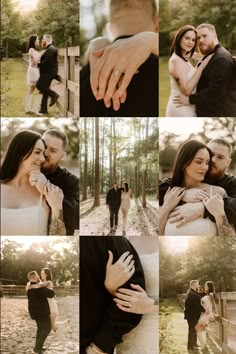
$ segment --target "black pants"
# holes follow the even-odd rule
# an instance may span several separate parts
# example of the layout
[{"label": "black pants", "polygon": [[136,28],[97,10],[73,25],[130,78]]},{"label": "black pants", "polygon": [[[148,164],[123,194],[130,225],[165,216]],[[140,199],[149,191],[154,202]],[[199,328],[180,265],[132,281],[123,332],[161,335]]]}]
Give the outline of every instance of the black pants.
[{"label": "black pants", "polygon": [[187,344],[188,349],[192,349],[197,343],[197,334],[195,328],[196,323],[197,325],[198,320],[194,319],[187,319],[188,325],[188,346]]},{"label": "black pants", "polygon": [[119,207],[117,207],[109,206],[110,216],[110,227],[113,228],[114,224],[114,218],[115,220],[115,226],[118,226],[118,219]]},{"label": "black pants", "polygon": [[51,330],[51,324],[50,317],[46,317],[48,318],[37,319],[36,321],[37,325],[36,340],[34,350],[36,353],[41,351],[44,343]]},{"label": "black pants", "polygon": [[36,84],[36,88],[43,94],[41,105],[41,111],[43,112],[47,112],[47,107],[48,97],[54,98],[57,94],[56,92],[50,89],[50,87],[51,83],[54,78],[55,77],[45,74],[41,74],[40,72],[40,76],[39,79]]}]

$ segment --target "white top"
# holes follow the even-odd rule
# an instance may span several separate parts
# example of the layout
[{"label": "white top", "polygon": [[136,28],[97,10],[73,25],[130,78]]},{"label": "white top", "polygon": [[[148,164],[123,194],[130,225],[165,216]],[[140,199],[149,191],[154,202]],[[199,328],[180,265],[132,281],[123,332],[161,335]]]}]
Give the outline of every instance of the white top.
[{"label": "white top", "polygon": [[[159,332],[158,319],[158,310],[156,313],[148,314],[143,315],[141,321],[138,326],[125,335],[123,337],[123,342],[116,347],[117,354],[157,354],[157,349],[159,345],[158,330]],[[159,295],[159,280],[158,276],[159,272],[159,257],[158,253],[153,253],[151,254],[146,254],[140,255],[140,259],[143,267],[145,278],[146,291],[149,296],[158,299]]]},{"label": "white top", "polygon": [[48,226],[49,212],[43,207],[42,202],[42,195],[40,195],[39,201],[38,205],[33,206],[24,208],[13,209],[5,208],[1,208],[1,235],[22,235],[26,236],[31,235],[48,235]]},{"label": "white top", "polygon": [[[167,105],[166,112],[166,117],[195,117],[196,115],[196,109],[195,105],[191,105],[179,107],[177,108],[173,101],[174,96],[182,96],[184,95],[181,91],[177,82],[175,78],[173,78],[170,74],[170,80],[171,92],[169,100]],[[195,69],[190,63],[186,63],[187,66],[188,64],[187,80],[190,80],[193,75],[195,71]],[[196,91],[196,87],[192,92],[193,93],[197,92]]]}]

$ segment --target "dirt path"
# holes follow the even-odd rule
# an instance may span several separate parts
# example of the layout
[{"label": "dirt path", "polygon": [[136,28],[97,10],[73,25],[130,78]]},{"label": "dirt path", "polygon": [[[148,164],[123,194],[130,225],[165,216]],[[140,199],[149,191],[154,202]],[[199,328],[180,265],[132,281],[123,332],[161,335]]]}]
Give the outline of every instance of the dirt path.
[{"label": "dirt path", "polygon": [[[22,297],[23,298],[1,298],[1,354],[31,354],[35,343],[36,323],[30,317],[28,311],[27,299]],[[78,296],[57,297],[57,301],[59,312],[59,316],[58,318],[59,326],[63,331],[63,336],[61,340],[52,330],[46,341],[44,346],[47,348],[47,354],[79,354],[79,303]],[[59,324],[67,319],[70,319],[70,325]]]},{"label": "dirt path", "polygon": [[[110,233],[109,220],[109,211],[105,204],[105,198],[101,198],[100,203],[100,207],[94,208],[93,205],[93,200],[89,198],[86,202],[81,202],[80,207],[80,214],[81,218],[80,229],[80,235],[114,235],[122,235],[122,213],[120,209],[119,214],[118,228],[116,232]],[[147,201],[147,207],[145,208],[142,207],[140,200],[136,199],[131,201],[131,206],[128,214],[127,229],[126,236],[158,236],[158,201]]]}]

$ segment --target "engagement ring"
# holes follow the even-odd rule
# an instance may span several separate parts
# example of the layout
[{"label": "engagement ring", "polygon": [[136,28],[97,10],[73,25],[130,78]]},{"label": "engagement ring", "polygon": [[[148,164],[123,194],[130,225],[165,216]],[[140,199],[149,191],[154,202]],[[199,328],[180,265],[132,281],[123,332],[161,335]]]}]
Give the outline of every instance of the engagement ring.
[{"label": "engagement ring", "polygon": [[120,71],[118,70],[114,70],[114,76],[116,77],[120,76]]}]

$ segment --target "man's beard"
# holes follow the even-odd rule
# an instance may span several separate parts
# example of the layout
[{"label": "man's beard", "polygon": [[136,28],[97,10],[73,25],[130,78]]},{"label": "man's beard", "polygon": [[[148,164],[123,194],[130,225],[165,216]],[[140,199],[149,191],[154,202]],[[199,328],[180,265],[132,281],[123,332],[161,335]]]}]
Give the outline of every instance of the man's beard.
[{"label": "man's beard", "polygon": [[214,46],[212,47],[208,47],[205,49],[201,49],[200,45],[199,47],[199,50],[201,54],[205,56],[211,54],[214,50]]},{"label": "man's beard", "polygon": [[41,172],[45,174],[49,174],[53,172],[57,169],[58,165],[59,164],[54,165],[56,164],[52,164],[48,163],[48,160],[47,162],[44,166],[44,164],[41,165]]},{"label": "man's beard", "polygon": [[211,170],[210,170],[207,175],[207,180],[208,180],[212,182],[213,181],[217,181],[223,177],[224,175],[224,171],[220,170],[218,170],[215,172],[211,172]]}]

